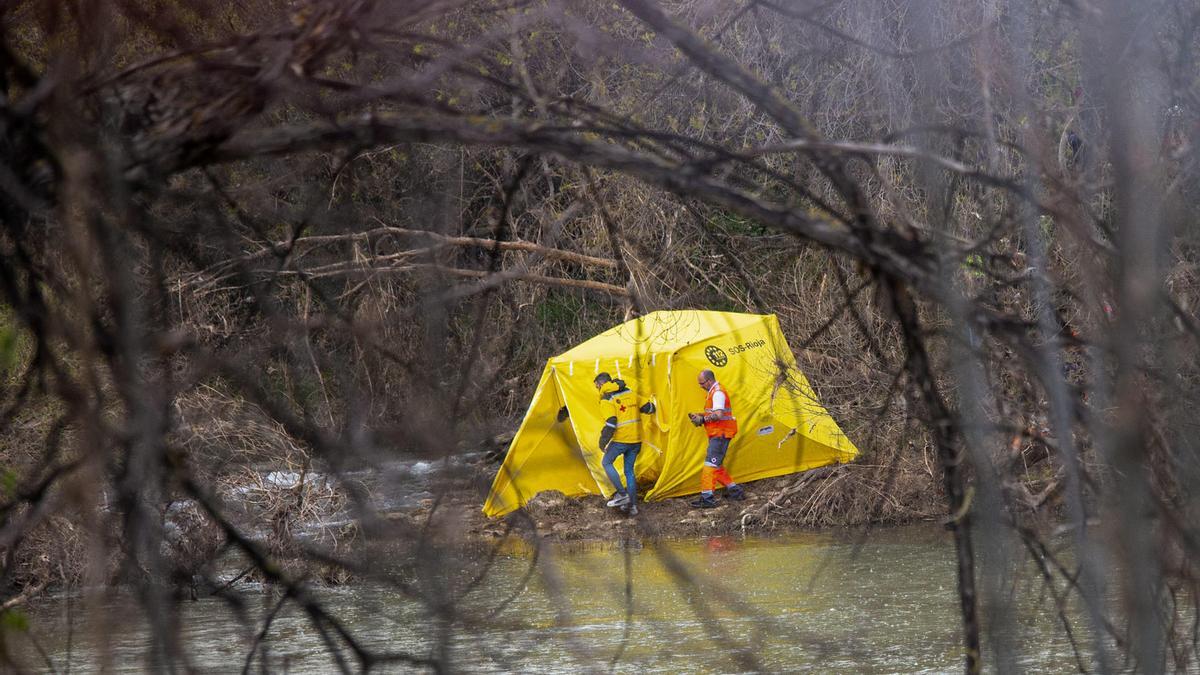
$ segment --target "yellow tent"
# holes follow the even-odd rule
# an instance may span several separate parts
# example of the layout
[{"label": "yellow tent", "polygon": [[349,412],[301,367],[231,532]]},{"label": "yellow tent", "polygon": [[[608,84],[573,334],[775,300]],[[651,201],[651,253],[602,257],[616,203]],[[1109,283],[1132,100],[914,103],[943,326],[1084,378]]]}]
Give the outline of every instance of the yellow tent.
[{"label": "yellow tent", "polygon": [[[643,445],[635,467],[639,484],[653,483],[645,495],[646,501],[697,493],[707,440],[702,429],[691,426],[686,413],[703,410],[706,392],[695,383],[699,371],[709,368],[730,394],[739,428],[724,465],[737,482],[746,482],[853,460],[858,451],[816,399],[804,375],[799,370],[774,316],[710,311],[684,310],[654,312],[614,327],[549,360],[520,427],[495,478],[483,511],[492,518],[515,510],[543,491],[556,490],[569,496],[610,495],[614,491],[601,466],[602,455],[597,444],[603,422],[593,379],[602,370],[625,380],[640,398],[656,402],[656,413],[642,416]],[[559,423],[557,413],[565,405],[570,417]]]}]

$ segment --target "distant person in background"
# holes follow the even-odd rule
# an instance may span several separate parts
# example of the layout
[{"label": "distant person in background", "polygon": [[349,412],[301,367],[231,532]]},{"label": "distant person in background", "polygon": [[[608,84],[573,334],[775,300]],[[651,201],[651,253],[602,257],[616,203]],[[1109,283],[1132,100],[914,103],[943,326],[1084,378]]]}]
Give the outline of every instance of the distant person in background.
[{"label": "distant person in background", "polygon": [[[620,379],[614,379],[605,371],[596,376],[594,383],[600,394],[600,402],[605,423],[600,434],[599,447],[603,454],[602,465],[615,490],[614,497],[607,502],[608,507],[622,507],[630,516],[637,515],[635,463],[641,448],[640,413],[651,414],[654,410],[654,404],[649,402],[639,406],[634,392]],[[614,465],[618,456],[623,456],[625,480],[624,486]]]},{"label": "distant person in background", "polygon": [[704,426],[709,441],[701,474],[701,492],[699,498],[688,502],[694,508],[711,508],[719,506],[714,497],[714,483],[719,482],[724,485],[726,499],[742,501],[746,498],[743,488],[734,481],[722,465],[731,442],[738,430],[737,423],[732,413],[732,403],[729,395],[717,381],[712,370],[702,370],[698,376],[698,384],[707,391],[705,410],[701,413],[687,413],[694,426]]}]

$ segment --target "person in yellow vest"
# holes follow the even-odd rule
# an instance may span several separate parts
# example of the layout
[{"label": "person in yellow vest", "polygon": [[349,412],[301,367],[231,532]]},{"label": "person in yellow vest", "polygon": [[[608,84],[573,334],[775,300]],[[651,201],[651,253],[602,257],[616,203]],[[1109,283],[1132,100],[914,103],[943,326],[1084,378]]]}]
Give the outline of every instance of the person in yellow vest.
[{"label": "person in yellow vest", "polygon": [[[603,454],[602,465],[617,494],[606,503],[611,507],[622,507],[632,516],[637,514],[635,464],[641,445],[640,413],[651,414],[654,410],[653,403],[649,402],[639,406],[635,393],[620,379],[614,379],[605,371],[596,376],[594,383],[600,394],[600,402],[605,423],[600,433],[599,446]],[[614,466],[617,456],[623,456],[625,483],[623,488],[620,476]]]},{"label": "person in yellow vest", "polygon": [[699,498],[688,503],[695,508],[711,508],[719,506],[714,497],[714,483],[718,482],[725,486],[725,498],[740,501],[746,498],[743,488],[735,482],[722,465],[732,440],[738,431],[736,419],[733,415],[732,402],[728,392],[716,381],[714,373],[706,368],[698,376],[698,384],[707,391],[705,410],[701,413],[688,413],[688,417],[695,426],[704,426],[709,441],[701,474],[701,492]]}]

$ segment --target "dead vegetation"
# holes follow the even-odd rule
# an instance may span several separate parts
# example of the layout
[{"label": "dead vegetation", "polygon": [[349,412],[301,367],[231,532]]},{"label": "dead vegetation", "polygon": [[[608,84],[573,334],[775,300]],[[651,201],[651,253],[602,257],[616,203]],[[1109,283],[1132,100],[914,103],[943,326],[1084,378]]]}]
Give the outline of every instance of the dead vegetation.
[{"label": "dead vegetation", "polygon": [[[465,537],[512,531],[568,538],[632,527],[586,501],[543,500],[506,523],[485,523],[468,506],[481,500],[488,470],[455,462],[512,431],[546,358],[636,312],[687,307],[776,313],[820,399],[864,453],[857,465],[757,484],[746,506],[694,515],[676,500],[647,507],[644,534],[860,525],[937,518],[954,532],[967,669],[979,669],[981,614],[1007,621],[1013,551],[1041,551],[1054,525],[1068,528],[1077,565],[1054,566],[1044,583],[1095,606],[1086,630],[1144,671],[1194,666],[1196,644],[1165,634],[1195,617],[1181,604],[1164,618],[1159,599],[1196,593],[1190,562],[1166,551],[1194,553],[1197,349],[1195,236],[1200,106],[1194,61],[1200,16],[1193,0],[1173,0],[1151,9],[1123,2],[650,2],[335,2],[163,5],[150,12],[122,3],[59,4],[32,0],[0,9],[0,488],[5,601],[19,604],[50,583],[132,583],[155,630],[147,664],[161,670],[186,662],[171,625],[178,588],[215,585],[223,559],[278,587],[363,668],[394,662],[451,670],[432,656],[368,651],[305,591],[309,579],[366,577],[377,559],[398,560],[396,582],[445,626],[467,627],[438,590]],[[379,505],[420,481],[401,463],[431,462],[443,469],[424,506],[398,514]],[[1106,550],[1129,602],[1106,608],[1096,548]],[[310,532],[305,523],[342,519],[336,531]]]}]

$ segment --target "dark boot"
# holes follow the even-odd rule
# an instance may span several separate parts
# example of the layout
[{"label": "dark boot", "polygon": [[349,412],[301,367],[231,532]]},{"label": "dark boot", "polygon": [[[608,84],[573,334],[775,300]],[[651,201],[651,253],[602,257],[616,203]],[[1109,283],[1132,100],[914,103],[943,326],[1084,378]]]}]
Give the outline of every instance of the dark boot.
[{"label": "dark boot", "polygon": [[744,489],[738,484],[727,486],[724,495],[727,500],[739,501],[743,501],[747,498]]},{"label": "dark boot", "polygon": [[719,505],[712,495],[704,495],[702,494],[696,499],[689,501],[689,507],[705,509],[710,508],[714,508]]}]

